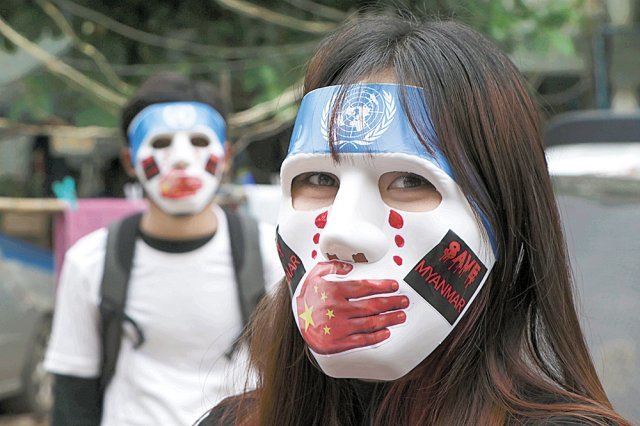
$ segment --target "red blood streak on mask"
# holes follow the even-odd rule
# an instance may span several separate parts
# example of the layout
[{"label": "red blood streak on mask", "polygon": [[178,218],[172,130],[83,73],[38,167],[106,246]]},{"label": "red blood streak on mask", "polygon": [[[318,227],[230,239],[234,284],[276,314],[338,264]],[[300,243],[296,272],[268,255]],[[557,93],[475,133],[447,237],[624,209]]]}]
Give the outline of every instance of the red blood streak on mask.
[{"label": "red blood streak on mask", "polygon": [[319,232],[318,234],[317,232],[313,237],[313,242],[316,244],[318,244],[320,236]]},{"label": "red blood streak on mask", "polygon": [[404,223],[403,219],[401,215],[395,211],[391,210],[389,216],[389,222],[390,226],[397,229],[401,229],[403,227]]},{"label": "red blood streak on mask", "polygon": [[315,250],[313,250],[311,254],[311,256],[314,260],[317,256],[317,251]]},{"label": "red blood streak on mask", "polygon": [[327,210],[316,217],[315,222],[315,224],[318,228],[323,229],[326,225],[327,221],[327,217],[328,213]]},{"label": "red blood streak on mask", "polygon": [[179,199],[189,197],[195,194],[202,188],[203,184],[201,180],[197,177],[191,176],[180,170],[173,170],[161,178],[160,185],[161,196],[165,198],[174,199]]},{"label": "red blood streak on mask", "polygon": [[399,256],[394,256],[393,259],[396,264],[400,266],[401,264],[402,266],[403,261],[401,257]]},{"label": "red blood streak on mask", "polygon": [[401,248],[403,247],[405,242],[402,236],[398,235],[396,235],[395,238],[395,242],[397,246],[397,247]]}]

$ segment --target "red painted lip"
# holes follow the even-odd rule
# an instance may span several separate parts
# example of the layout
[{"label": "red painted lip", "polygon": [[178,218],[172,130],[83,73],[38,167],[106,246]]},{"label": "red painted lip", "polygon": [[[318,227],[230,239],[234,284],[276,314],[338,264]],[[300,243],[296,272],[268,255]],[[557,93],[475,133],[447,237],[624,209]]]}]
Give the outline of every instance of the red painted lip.
[{"label": "red painted lip", "polygon": [[172,199],[180,199],[192,196],[202,188],[203,184],[200,178],[192,176],[181,170],[173,170],[165,176],[163,176],[160,182],[160,192],[162,197]]}]

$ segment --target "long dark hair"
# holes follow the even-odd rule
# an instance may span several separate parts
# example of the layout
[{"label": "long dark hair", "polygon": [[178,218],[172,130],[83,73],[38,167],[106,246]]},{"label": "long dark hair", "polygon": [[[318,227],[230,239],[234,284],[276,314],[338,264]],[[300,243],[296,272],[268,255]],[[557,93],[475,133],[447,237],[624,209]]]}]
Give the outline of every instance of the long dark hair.
[{"label": "long dark hair", "polygon": [[[424,87],[424,101],[439,144],[450,163],[461,189],[486,217],[494,232],[498,259],[486,283],[467,313],[447,339],[420,365],[399,380],[379,385],[379,397],[371,411],[373,424],[502,425],[564,420],[598,424],[629,424],[613,411],[594,369],[577,317],[566,250],[542,145],[539,116],[521,76],[509,59],[481,34],[457,22],[423,22],[412,17],[369,13],[356,17],[324,41],[310,63],[305,81],[304,92],[330,85],[355,83],[384,71],[394,73],[396,82]],[[357,421],[352,403],[357,387],[354,380],[329,378],[312,364],[291,312],[291,298],[285,282],[260,306],[250,331],[252,360],[259,374],[258,389],[230,401],[236,403],[237,424],[292,425],[348,425]]]}]

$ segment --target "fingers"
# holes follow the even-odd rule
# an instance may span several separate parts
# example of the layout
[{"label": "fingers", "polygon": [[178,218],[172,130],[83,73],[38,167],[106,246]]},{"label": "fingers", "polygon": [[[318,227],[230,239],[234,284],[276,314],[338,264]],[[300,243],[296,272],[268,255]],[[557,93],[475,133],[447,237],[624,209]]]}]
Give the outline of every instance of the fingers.
[{"label": "fingers", "polygon": [[404,309],[408,308],[410,302],[408,296],[398,295],[399,296],[394,296],[374,298],[350,302],[349,308],[349,318],[364,317],[380,314],[385,312]]},{"label": "fingers", "polygon": [[386,328],[404,323],[406,320],[406,314],[400,310],[399,312],[394,312],[366,317],[354,318],[349,320],[351,330],[353,330],[352,335],[365,333],[373,333]]},{"label": "fingers", "polygon": [[391,333],[388,329],[383,329],[381,330],[367,334],[356,334],[346,337],[342,345],[342,351],[346,351],[352,349],[370,346],[380,343],[389,338]]},{"label": "fingers", "polygon": [[330,323],[318,324],[308,330],[300,328],[303,338],[316,353],[323,354],[332,354],[344,352],[349,350],[378,344],[389,338],[391,334],[390,327],[404,323],[406,319],[406,314],[400,311],[366,317],[346,319],[340,324],[326,325]]},{"label": "fingers", "polygon": [[339,287],[340,296],[350,299],[360,298],[379,294],[390,293],[397,291],[399,287],[398,283],[394,280],[360,280],[356,281],[351,281],[329,282],[328,284]]},{"label": "fingers", "polygon": [[306,281],[310,283],[317,284],[323,283],[334,286],[332,290],[336,290],[337,295],[348,299],[365,297],[374,295],[394,292],[398,290],[399,286],[395,280],[375,280],[375,279],[351,281],[341,281],[337,282],[328,280],[323,277],[330,275],[345,276],[353,270],[353,265],[345,262],[332,261],[330,262],[322,262],[317,264],[310,273]]}]

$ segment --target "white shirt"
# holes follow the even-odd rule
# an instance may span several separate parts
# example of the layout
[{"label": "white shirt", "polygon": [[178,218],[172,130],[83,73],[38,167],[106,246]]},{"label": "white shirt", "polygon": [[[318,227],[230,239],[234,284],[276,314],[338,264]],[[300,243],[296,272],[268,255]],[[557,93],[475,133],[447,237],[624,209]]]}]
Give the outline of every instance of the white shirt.
[{"label": "white shirt", "polygon": [[[241,391],[245,386],[244,362],[239,355],[230,360],[224,355],[241,332],[242,320],[233,268],[226,217],[220,208],[215,207],[219,227],[214,237],[202,247],[186,253],[168,253],[154,249],[138,238],[136,246],[125,311],[143,330],[146,342],[139,348],[133,350],[133,333],[127,322],[115,374],[105,394],[102,426],[165,425],[190,425],[224,397]],[[98,377],[100,373],[101,346],[99,324],[99,291],[104,265],[107,230],[102,228],[80,239],[66,254],[58,289],[52,334],[44,366],[53,373],[88,378]],[[274,243],[275,231],[270,225],[260,224],[260,242],[267,287],[271,288],[283,275]]]}]

